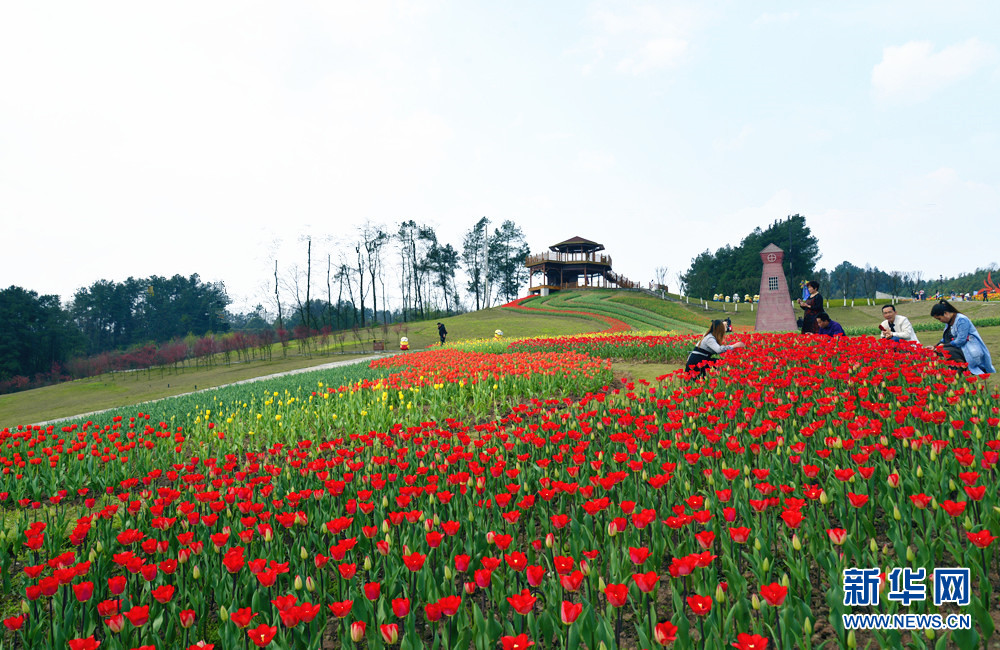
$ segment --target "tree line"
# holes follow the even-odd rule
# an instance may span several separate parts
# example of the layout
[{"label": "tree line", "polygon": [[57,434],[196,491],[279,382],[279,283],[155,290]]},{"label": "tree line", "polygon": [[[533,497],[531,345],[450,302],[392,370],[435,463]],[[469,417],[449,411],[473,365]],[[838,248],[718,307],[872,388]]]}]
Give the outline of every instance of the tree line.
[{"label": "tree line", "polygon": [[[471,226],[457,247],[440,239],[434,227],[411,220],[390,227],[368,222],[326,250],[317,250],[313,236],[303,237],[302,259],[284,265],[275,259],[273,281],[255,308],[244,314],[227,311],[231,301],[222,282],[203,282],[198,275],[128,279],[121,282],[102,279],[76,291],[65,305],[56,297],[12,286],[0,293],[0,394],[101,372],[174,364],[184,359],[268,349],[276,340],[286,347],[289,341],[396,322],[419,320],[493,306],[517,298],[528,274],[523,262],[530,251],[520,227],[508,219],[495,228],[485,216]],[[462,283],[456,273],[464,267],[467,278]]]},{"label": "tree line", "polygon": [[[268,292],[275,327],[293,329],[301,325],[311,330],[329,327],[335,330],[366,326],[372,322],[385,323],[426,319],[473,309],[487,308],[516,298],[529,274],[524,264],[530,249],[519,226],[508,219],[493,228],[489,219],[482,217],[465,233],[459,247],[440,240],[434,226],[407,219],[392,227],[368,221],[356,230],[352,237],[340,239],[327,250],[314,253],[315,238],[310,235],[303,238],[302,258],[291,262],[275,260],[273,279]],[[466,281],[461,283],[456,272],[465,267]],[[262,315],[268,312],[261,303],[252,311]],[[242,314],[236,318],[249,320],[252,315]],[[396,304],[390,304],[390,293]]]},{"label": "tree line", "polygon": [[774,222],[765,229],[758,227],[743,239],[738,246],[725,246],[713,252],[706,250],[694,258],[686,272],[680,276],[683,291],[688,295],[706,299],[718,294],[754,295],[759,292],[761,269],[760,250],[773,243],[784,250],[783,268],[793,297],[797,297],[798,289],[807,280],[818,280],[824,296],[829,299],[872,299],[879,293],[905,297],[916,296],[921,289],[927,297],[942,292],[946,294],[972,292],[981,289],[988,272],[997,270],[996,265],[952,277],[931,277],[921,271],[884,270],[870,264],[859,266],[845,260],[830,270],[816,268],[819,252],[818,240],[813,236],[804,216],[798,214]]}]

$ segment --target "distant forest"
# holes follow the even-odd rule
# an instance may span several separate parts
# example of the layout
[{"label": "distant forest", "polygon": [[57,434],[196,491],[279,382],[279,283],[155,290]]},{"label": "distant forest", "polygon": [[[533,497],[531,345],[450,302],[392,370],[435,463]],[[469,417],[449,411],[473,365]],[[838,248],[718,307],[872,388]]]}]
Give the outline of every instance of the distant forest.
[{"label": "distant forest", "polygon": [[[63,305],[58,297],[12,286],[0,292],[0,394],[113,370],[175,364],[194,357],[269,349],[270,344],[355,328],[434,317],[497,305],[517,298],[528,276],[524,261],[530,250],[520,228],[510,220],[495,226],[483,217],[471,226],[458,246],[440,241],[434,227],[409,220],[392,228],[368,222],[331,250],[318,250],[310,236],[304,239],[299,260],[274,260],[273,282],[259,303],[247,313],[234,313],[223,283],[204,282],[197,276],[130,278],[122,282],[100,280],[78,291]],[[392,306],[386,297],[391,291],[398,298]],[[464,268],[466,281],[461,283],[456,272]]]},{"label": "distant forest", "polygon": [[954,277],[931,277],[921,270],[881,269],[870,264],[859,266],[845,260],[831,270],[815,268],[820,254],[818,241],[811,233],[804,216],[795,215],[782,220],[777,220],[765,229],[758,227],[744,238],[738,246],[724,246],[713,253],[707,250],[694,258],[686,272],[680,276],[683,291],[689,296],[708,299],[717,294],[755,295],[759,290],[761,263],[759,253],[772,242],[785,251],[783,266],[790,289],[794,293],[807,279],[820,282],[822,293],[828,298],[862,299],[875,297],[876,292],[907,297],[923,289],[927,295],[975,292],[984,288],[983,282],[990,271],[997,271],[996,264]]}]

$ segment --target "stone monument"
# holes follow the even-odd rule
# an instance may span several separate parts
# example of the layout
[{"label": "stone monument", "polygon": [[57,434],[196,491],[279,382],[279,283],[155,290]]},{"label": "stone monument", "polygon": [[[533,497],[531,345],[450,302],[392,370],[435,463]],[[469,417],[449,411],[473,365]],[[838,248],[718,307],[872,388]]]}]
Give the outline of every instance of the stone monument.
[{"label": "stone monument", "polygon": [[763,249],[760,253],[763,265],[756,316],[755,331],[764,332],[793,331],[797,329],[796,320],[782,264],[784,252],[773,243]]}]

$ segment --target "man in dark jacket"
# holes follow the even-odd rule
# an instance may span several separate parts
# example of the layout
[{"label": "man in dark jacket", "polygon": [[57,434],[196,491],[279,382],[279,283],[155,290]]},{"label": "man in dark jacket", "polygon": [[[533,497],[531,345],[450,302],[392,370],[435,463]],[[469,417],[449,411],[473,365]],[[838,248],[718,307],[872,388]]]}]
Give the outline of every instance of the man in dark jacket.
[{"label": "man in dark jacket", "polygon": [[440,342],[443,346],[445,344],[445,340],[448,333],[443,323],[439,322],[437,323],[438,333],[440,338]]},{"label": "man in dark jacket", "polygon": [[817,334],[834,337],[835,336],[846,336],[846,335],[841,325],[837,321],[832,321],[826,312],[820,312],[816,318],[818,329]]}]

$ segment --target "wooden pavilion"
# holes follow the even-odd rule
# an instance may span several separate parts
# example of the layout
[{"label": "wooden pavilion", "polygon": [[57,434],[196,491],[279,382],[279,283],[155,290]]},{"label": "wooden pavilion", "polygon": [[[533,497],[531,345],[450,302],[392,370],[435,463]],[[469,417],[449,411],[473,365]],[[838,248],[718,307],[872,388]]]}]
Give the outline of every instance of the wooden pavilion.
[{"label": "wooden pavilion", "polygon": [[612,271],[612,260],[610,256],[602,253],[605,249],[602,244],[576,236],[549,247],[549,251],[528,256],[525,263],[529,270],[529,293],[533,295],[548,295],[550,291],[580,288],[638,288],[638,285]]}]

